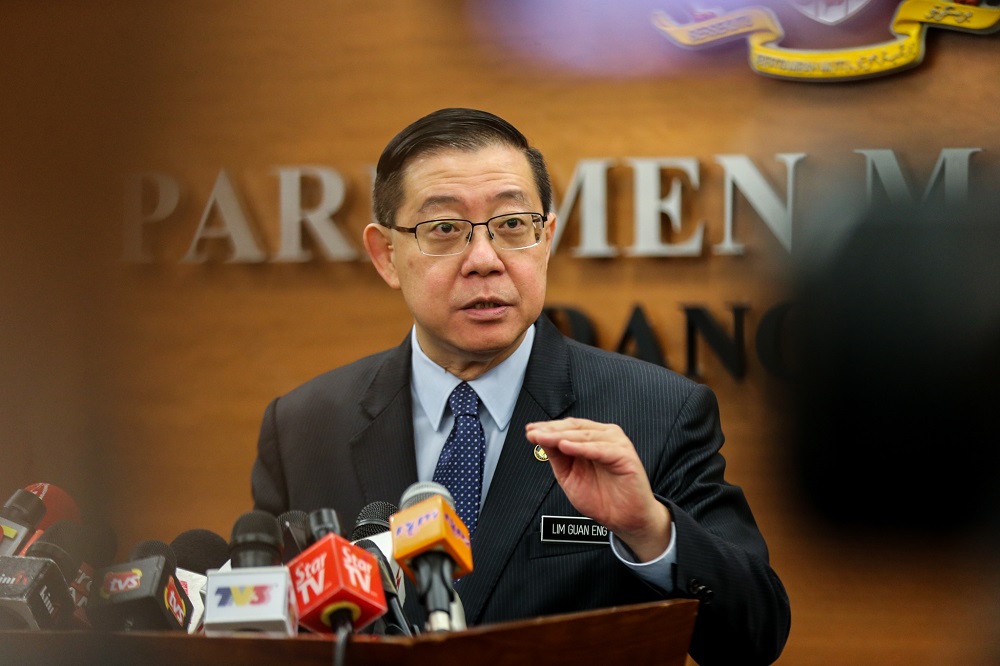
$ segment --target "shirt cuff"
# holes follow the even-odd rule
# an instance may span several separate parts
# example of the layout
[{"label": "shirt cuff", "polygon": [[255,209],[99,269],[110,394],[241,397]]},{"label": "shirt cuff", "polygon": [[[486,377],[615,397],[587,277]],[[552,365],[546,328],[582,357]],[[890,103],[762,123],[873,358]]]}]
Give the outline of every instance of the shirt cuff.
[{"label": "shirt cuff", "polygon": [[673,578],[673,571],[676,560],[676,532],[671,520],[669,542],[665,551],[658,557],[648,562],[638,562],[636,557],[624,542],[620,540],[612,533],[610,537],[611,548],[616,557],[638,577],[655,588],[666,594],[672,592],[674,587]]}]

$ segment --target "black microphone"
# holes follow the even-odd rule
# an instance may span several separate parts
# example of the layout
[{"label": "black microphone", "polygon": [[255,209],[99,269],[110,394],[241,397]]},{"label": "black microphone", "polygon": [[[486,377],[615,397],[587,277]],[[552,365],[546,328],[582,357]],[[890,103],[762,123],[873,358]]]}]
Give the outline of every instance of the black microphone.
[{"label": "black microphone", "polygon": [[176,555],[177,568],[205,576],[210,569],[216,569],[222,566],[229,558],[229,544],[221,535],[206,529],[192,529],[181,533],[170,543],[171,548]]},{"label": "black microphone", "polygon": [[326,508],[321,508],[310,512],[307,516],[307,522],[309,533],[308,539],[310,546],[330,534],[341,536],[342,532],[338,515],[334,509]]},{"label": "black microphone", "polygon": [[389,518],[399,510],[397,506],[389,502],[383,501],[374,501],[363,507],[356,520],[350,540],[354,541],[369,538],[378,534],[389,532],[390,528]]},{"label": "black microphone", "polygon": [[49,528],[28,548],[23,556],[0,556],[0,629],[53,629],[65,627],[74,608],[67,581],[71,579],[81,563],[82,541],[81,526],[70,521],[60,521]]},{"label": "black microphone", "polygon": [[36,495],[24,489],[17,489],[0,510],[0,529],[2,529],[2,539],[0,539],[0,556],[8,556],[17,555],[28,539],[33,534],[45,515],[46,509],[45,503]]},{"label": "black microphone", "polygon": [[169,545],[159,540],[147,540],[135,545],[127,561],[100,569],[95,577],[99,585],[97,594],[91,594],[88,604],[88,618],[95,628],[113,631],[152,630],[186,630],[193,610],[192,603],[176,576],[176,557]]},{"label": "black microphone", "polygon": [[290,510],[278,515],[278,522],[281,527],[284,545],[283,562],[286,564],[311,544],[307,512],[299,510]]},{"label": "black microphone", "polygon": [[206,635],[224,635],[236,631],[250,631],[279,636],[296,636],[298,626],[298,609],[289,569],[281,563],[284,546],[281,528],[275,516],[263,511],[251,511],[239,517],[234,525],[229,545],[231,569],[208,570],[206,604],[203,623]]},{"label": "black microphone", "polygon": [[189,634],[201,631],[204,614],[208,569],[218,569],[229,559],[229,543],[221,536],[207,529],[192,529],[181,533],[169,544],[175,554],[177,565],[176,575],[192,603],[192,613],[187,630]]},{"label": "black microphone", "polygon": [[388,613],[370,626],[371,633],[381,634],[385,633],[411,635],[419,632],[403,611],[405,600],[405,579],[402,570],[393,557],[393,544],[390,529],[390,517],[399,510],[396,505],[385,501],[374,501],[363,507],[356,520],[354,529],[351,535],[351,541],[375,554],[367,544],[373,544],[380,552],[381,557],[376,558],[387,570],[381,573],[388,606]]},{"label": "black microphone", "polygon": [[281,565],[284,543],[279,524],[274,516],[264,511],[251,511],[240,516],[234,524],[229,545],[229,553],[233,568],[272,567]]},{"label": "black microphone", "polygon": [[355,543],[363,539],[367,539],[374,543],[381,551],[388,565],[393,582],[398,591],[400,604],[405,601],[405,589],[403,572],[393,555],[393,542],[390,530],[390,517],[400,509],[393,503],[382,501],[376,501],[368,504],[361,510],[355,523],[354,529],[351,535],[351,541]]}]

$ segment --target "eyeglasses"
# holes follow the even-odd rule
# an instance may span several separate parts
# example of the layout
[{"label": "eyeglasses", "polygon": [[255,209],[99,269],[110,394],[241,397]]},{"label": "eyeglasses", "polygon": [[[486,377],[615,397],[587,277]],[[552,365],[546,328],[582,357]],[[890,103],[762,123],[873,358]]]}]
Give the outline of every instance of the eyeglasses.
[{"label": "eyeglasses", "polygon": [[537,246],[540,242],[545,219],[541,214],[525,212],[501,214],[480,223],[459,219],[439,219],[422,222],[412,227],[393,226],[396,230],[414,234],[419,250],[424,254],[430,256],[449,256],[463,253],[471,241],[475,226],[485,226],[492,242],[499,250],[519,250]]}]

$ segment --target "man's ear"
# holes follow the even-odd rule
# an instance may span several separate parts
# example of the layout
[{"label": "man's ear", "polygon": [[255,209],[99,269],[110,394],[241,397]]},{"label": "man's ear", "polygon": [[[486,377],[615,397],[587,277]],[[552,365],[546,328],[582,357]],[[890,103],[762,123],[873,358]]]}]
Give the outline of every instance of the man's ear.
[{"label": "man's ear", "polygon": [[554,236],[557,222],[555,212],[550,211],[543,230],[546,247],[546,258],[549,258],[552,248],[552,243]]},{"label": "man's ear", "polygon": [[395,265],[395,253],[390,229],[379,224],[371,223],[365,227],[363,234],[364,245],[376,269],[385,282],[393,289],[399,289],[400,285]]}]

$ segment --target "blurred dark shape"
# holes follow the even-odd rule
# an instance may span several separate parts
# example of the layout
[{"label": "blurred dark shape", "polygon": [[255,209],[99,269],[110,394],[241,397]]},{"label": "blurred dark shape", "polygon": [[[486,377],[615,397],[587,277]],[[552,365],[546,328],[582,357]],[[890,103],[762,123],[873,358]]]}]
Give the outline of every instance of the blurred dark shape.
[{"label": "blurred dark shape", "polygon": [[118,548],[117,534],[111,525],[105,520],[100,518],[88,521],[85,525],[83,541],[83,561],[91,567],[95,569],[107,567],[114,562]]},{"label": "blurred dark shape", "polygon": [[996,525],[1000,452],[1000,261],[1000,222],[991,211],[955,208],[871,210],[852,230],[827,264],[800,280],[793,318],[795,349],[793,459],[804,496],[822,516],[842,526],[931,535]]}]

